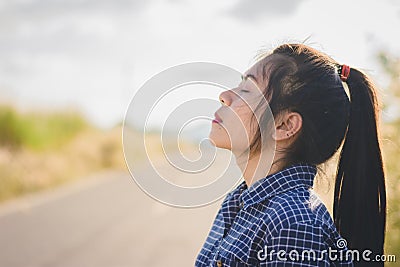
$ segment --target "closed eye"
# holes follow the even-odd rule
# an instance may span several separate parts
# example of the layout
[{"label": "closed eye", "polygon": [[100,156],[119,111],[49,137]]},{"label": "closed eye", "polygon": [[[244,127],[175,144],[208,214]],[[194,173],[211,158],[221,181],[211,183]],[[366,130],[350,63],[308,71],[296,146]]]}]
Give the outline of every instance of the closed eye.
[{"label": "closed eye", "polygon": [[249,78],[250,78],[255,82],[257,83],[257,80],[255,76],[251,74],[245,74],[247,75],[242,75],[241,77],[242,81],[244,81],[248,79]]}]

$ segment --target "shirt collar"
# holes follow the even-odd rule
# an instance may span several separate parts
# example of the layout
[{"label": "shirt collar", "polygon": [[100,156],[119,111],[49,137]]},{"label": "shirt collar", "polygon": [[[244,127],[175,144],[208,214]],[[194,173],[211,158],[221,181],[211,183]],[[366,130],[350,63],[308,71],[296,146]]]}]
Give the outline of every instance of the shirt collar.
[{"label": "shirt collar", "polygon": [[317,171],[316,167],[312,165],[303,164],[301,165],[295,165],[287,168],[257,181],[252,185],[248,188],[244,190],[240,197],[240,201],[243,205],[245,207],[249,206],[253,204],[258,203],[273,196],[298,187],[303,186],[309,188],[313,186],[313,182]]}]

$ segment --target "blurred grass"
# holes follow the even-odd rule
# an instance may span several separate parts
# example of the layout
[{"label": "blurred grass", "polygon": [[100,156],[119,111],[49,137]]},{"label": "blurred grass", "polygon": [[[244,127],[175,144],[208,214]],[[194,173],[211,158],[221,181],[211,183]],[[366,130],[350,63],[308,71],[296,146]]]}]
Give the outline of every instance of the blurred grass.
[{"label": "blurred grass", "polygon": [[[0,106],[0,172],[1,176],[0,191],[0,202],[28,193],[53,187],[88,175],[94,172],[104,169],[126,169],[122,151],[121,136],[121,127],[116,127],[107,131],[102,131],[92,126],[77,112],[64,111],[47,113],[41,112],[21,113],[9,106]],[[145,156],[138,153],[137,157]]]},{"label": "blurred grass", "polygon": [[28,149],[41,150],[56,148],[62,145],[80,131],[89,128],[88,124],[77,112],[68,112],[42,113],[38,112],[26,114],[20,114],[11,107],[7,106],[2,106],[0,109],[0,145],[9,147],[11,149],[18,149],[23,147]]}]

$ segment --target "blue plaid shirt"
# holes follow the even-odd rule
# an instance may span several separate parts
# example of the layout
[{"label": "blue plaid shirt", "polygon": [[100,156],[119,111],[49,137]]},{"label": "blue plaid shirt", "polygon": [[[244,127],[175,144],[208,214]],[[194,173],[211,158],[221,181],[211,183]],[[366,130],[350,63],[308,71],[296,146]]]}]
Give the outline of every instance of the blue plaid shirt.
[{"label": "blue plaid shirt", "polygon": [[296,165],[261,179],[248,188],[244,182],[226,196],[219,211],[209,234],[195,262],[195,267],[208,266],[344,266],[353,266],[351,259],[347,260],[345,256],[347,249],[340,240],[342,240],[326,208],[316,194],[311,190],[317,167],[309,165]]}]

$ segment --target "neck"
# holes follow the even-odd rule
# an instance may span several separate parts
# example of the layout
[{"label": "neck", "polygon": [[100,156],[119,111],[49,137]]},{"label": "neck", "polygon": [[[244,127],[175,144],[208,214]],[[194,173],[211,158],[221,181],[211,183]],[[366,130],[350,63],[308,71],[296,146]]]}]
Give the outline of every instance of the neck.
[{"label": "neck", "polygon": [[242,153],[239,155],[235,155],[237,164],[241,170],[242,174],[247,186],[249,187],[257,181],[269,175],[277,172],[281,170],[282,166],[279,160],[278,154],[273,155],[273,153],[266,151],[253,155],[251,158],[248,153]]}]

